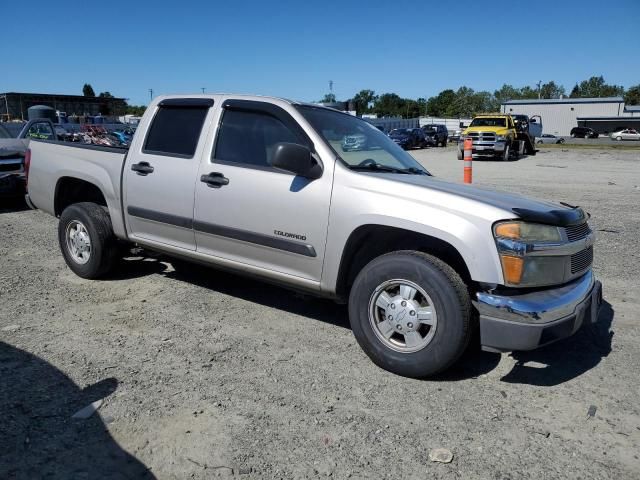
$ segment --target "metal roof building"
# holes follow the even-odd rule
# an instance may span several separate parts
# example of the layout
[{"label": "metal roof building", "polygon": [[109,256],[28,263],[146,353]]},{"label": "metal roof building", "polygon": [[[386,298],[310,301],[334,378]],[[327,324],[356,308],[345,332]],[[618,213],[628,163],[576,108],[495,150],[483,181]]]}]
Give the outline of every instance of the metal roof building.
[{"label": "metal roof building", "polygon": [[501,107],[502,113],[533,115],[541,115],[543,124],[543,132],[563,136],[569,136],[572,128],[578,126],[587,126],[603,134],[615,131],[618,127],[629,128],[640,128],[640,106],[625,106],[623,97],[602,97],[600,98],[572,98],[512,100],[504,102]]}]

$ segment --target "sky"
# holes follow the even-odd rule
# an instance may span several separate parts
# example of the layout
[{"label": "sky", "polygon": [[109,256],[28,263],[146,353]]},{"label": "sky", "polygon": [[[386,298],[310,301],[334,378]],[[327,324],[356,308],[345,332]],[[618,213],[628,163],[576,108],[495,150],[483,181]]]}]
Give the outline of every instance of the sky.
[{"label": "sky", "polygon": [[640,0],[592,1],[480,1],[326,0],[271,1],[111,0],[105,2],[0,0],[2,22],[0,91],[81,94],[84,83],[91,83],[96,93],[107,91],[136,105],[148,103],[151,88],[154,94],[221,92],[273,95],[304,101],[317,101],[329,92],[329,81],[333,81],[333,91],[339,100],[346,100],[362,89],[394,93],[407,98],[429,97],[445,89],[464,85],[474,89],[494,91],[505,83],[520,87],[553,80],[569,90],[579,81],[602,74],[607,82],[627,87],[640,84]]}]

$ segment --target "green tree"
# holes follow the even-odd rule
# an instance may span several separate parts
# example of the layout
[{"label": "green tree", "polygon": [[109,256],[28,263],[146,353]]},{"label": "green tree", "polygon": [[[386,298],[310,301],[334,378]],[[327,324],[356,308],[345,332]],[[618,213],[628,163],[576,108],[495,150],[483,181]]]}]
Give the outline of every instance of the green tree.
[{"label": "green tree", "polygon": [[565,95],[565,91],[564,87],[560,85],[556,85],[554,81],[550,81],[550,82],[543,84],[540,89],[540,97],[544,99],[555,99]]},{"label": "green tree", "polygon": [[628,105],[640,105],[640,84],[638,84],[629,88],[626,92],[624,96],[625,102]]},{"label": "green tree", "polygon": [[91,85],[87,83],[85,83],[83,87],[83,96],[90,97],[95,97],[95,93]]},{"label": "green tree", "polygon": [[495,99],[498,104],[501,104],[507,101],[511,100],[520,99],[521,95],[520,89],[516,88],[511,85],[504,84],[500,89],[495,91],[494,94]]},{"label": "green tree", "polygon": [[451,104],[455,101],[456,94],[452,89],[448,89],[440,92],[437,96],[429,98],[427,101],[427,114],[432,116],[439,117],[445,116],[446,113],[449,109]]},{"label": "green tree", "polygon": [[352,101],[355,105],[357,114],[361,115],[365,113],[369,113],[373,104],[377,98],[374,91],[366,89],[360,91],[353,97]]},{"label": "green tree", "polygon": [[146,110],[146,106],[127,105],[126,110],[126,114],[130,114],[136,116],[142,116]]},{"label": "green tree", "polygon": [[325,94],[324,97],[317,103],[334,103],[336,102],[336,98],[335,94],[331,93],[327,93],[329,94]]},{"label": "green tree", "polygon": [[570,96],[574,98],[582,97],[583,98],[619,96],[624,95],[624,87],[617,85],[610,85],[606,83],[603,76],[598,77],[594,76],[586,80],[582,81],[573,88]]},{"label": "green tree", "polygon": [[98,96],[98,97],[103,98],[114,98],[114,97],[110,92],[106,91],[107,92],[101,92]]},{"label": "green tree", "polygon": [[385,93],[378,96],[373,107],[373,111],[379,116],[406,116],[406,111],[405,100],[394,93]]}]

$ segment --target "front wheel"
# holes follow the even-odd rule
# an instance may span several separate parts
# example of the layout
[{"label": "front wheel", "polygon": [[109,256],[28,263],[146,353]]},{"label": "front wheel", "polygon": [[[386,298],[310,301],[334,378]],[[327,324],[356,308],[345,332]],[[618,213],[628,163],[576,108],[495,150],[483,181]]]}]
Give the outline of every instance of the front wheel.
[{"label": "front wheel", "polygon": [[105,275],[112,267],[118,254],[118,247],[117,240],[113,232],[111,221],[106,209],[94,203],[83,202],[68,206],[62,213],[58,228],[58,235],[59,243],[64,259],[71,270],[78,276],[88,279],[95,279]]},{"label": "front wheel", "polygon": [[407,377],[422,378],[444,371],[456,361],[467,347],[470,337],[471,303],[467,289],[461,278],[450,266],[433,256],[415,251],[399,251],[384,255],[373,260],[358,274],[349,296],[349,316],[352,329],[357,341],[372,361],[385,370]]},{"label": "front wheel", "polygon": [[623,137],[620,136],[616,137],[616,139],[617,141],[621,141],[623,139],[621,138]]}]

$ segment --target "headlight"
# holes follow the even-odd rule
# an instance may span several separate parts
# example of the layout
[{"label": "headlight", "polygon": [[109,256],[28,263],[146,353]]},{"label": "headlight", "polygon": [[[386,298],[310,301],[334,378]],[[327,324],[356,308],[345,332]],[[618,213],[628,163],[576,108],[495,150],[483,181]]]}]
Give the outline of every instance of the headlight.
[{"label": "headlight", "polygon": [[505,136],[497,135],[496,137],[496,141],[505,141],[506,139],[506,137]]},{"label": "headlight", "polygon": [[566,269],[566,256],[540,255],[541,248],[561,244],[563,240],[560,228],[548,225],[509,221],[495,224],[493,230],[501,262],[505,284],[509,286],[527,287],[551,285],[562,283],[565,277]]},{"label": "headlight", "polygon": [[507,238],[529,242],[558,242],[562,241],[562,237],[559,228],[547,225],[521,222],[501,222],[494,225],[494,236],[499,237]]}]

